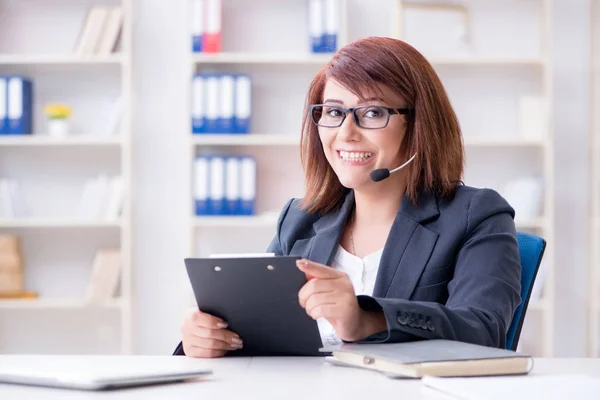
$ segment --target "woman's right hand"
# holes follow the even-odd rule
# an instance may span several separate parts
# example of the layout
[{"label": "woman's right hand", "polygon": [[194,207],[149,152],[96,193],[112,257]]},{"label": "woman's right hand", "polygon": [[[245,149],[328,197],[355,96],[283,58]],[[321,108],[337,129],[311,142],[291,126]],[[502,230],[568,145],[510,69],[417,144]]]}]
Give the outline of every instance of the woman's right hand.
[{"label": "woman's right hand", "polygon": [[192,308],[185,319],[181,328],[183,349],[186,355],[191,357],[206,358],[223,357],[228,351],[241,349],[243,344],[238,335],[226,329],[227,323],[219,318],[213,316],[202,312],[197,308]]}]

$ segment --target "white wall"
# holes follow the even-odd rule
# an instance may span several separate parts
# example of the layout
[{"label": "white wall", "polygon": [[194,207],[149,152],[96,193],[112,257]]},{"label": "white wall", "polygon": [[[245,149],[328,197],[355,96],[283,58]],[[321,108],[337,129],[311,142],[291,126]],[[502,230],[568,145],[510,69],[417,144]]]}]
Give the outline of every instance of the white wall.
[{"label": "white wall", "polygon": [[[136,344],[137,352],[143,354],[169,354],[179,339],[179,330],[185,306],[180,292],[185,273],[182,259],[189,251],[190,241],[188,225],[189,191],[187,125],[186,110],[178,100],[186,96],[188,50],[185,0],[143,0],[143,5],[136,8],[134,31],[134,80],[136,105],[134,122],[135,242],[134,253],[138,316]],[[587,144],[589,123],[587,54],[589,37],[586,17],[589,1],[555,0],[555,75],[556,168],[556,243],[548,244],[556,247],[557,280],[556,355],[583,355],[585,347],[585,316],[587,252],[588,168]]]}]

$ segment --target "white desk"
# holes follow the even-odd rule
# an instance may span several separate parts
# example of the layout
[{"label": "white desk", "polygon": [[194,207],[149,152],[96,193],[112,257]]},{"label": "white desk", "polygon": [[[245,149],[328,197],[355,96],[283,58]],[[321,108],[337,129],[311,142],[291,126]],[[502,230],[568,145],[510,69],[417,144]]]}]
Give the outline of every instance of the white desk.
[{"label": "white desk", "polygon": [[[166,356],[133,356],[141,363],[163,363],[168,362],[200,364],[210,368],[215,372],[212,376],[191,382],[104,392],[89,392],[7,385],[0,384],[0,399],[130,399],[249,399],[253,398],[302,400],[323,399],[365,400],[370,399],[437,399],[421,392],[420,380],[394,380],[372,371],[351,368],[337,367],[326,363],[320,358],[232,358],[208,360]],[[535,366],[530,375],[580,373],[600,378],[600,359],[548,359],[535,359]],[[517,400],[517,396],[510,400]]]}]

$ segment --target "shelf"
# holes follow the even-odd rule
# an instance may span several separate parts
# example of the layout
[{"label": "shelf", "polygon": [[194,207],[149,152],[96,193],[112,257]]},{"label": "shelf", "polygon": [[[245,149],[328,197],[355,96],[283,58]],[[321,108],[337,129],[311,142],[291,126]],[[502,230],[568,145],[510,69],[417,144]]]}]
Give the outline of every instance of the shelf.
[{"label": "shelf", "polygon": [[271,227],[275,228],[278,218],[280,212],[272,212],[251,216],[229,216],[225,215],[221,216],[198,216],[193,218],[193,225],[196,227],[231,227],[235,228],[252,227]]},{"label": "shelf", "polygon": [[[192,54],[193,63],[198,64],[285,64],[308,65],[324,65],[332,58],[333,53],[320,54],[308,53],[259,53],[237,52],[223,52],[219,53],[196,53]],[[428,58],[430,64],[442,66],[446,65],[467,66],[544,66],[544,59],[536,57],[468,57],[446,58],[434,57]]]},{"label": "shelf", "polygon": [[193,63],[200,64],[284,64],[307,65],[325,65],[331,58],[333,54],[291,53],[233,53],[221,52],[223,53],[201,54],[192,54]]},{"label": "shelf", "polygon": [[50,218],[17,218],[13,219],[0,219],[0,229],[15,228],[120,228],[122,224],[118,221],[88,220],[81,220],[61,218],[62,219]]},{"label": "shelf", "polygon": [[515,220],[515,224],[518,230],[519,229],[544,229],[546,226],[546,220],[544,217],[540,217],[535,219],[529,220]]},{"label": "shelf", "polygon": [[[271,134],[251,133],[249,134],[192,134],[192,145],[196,146],[203,145],[226,146],[299,146],[300,142],[300,136],[291,134]],[[517,138],[467,138],[464,139],[465,147],[544,147],[546,143],[544,140],[537,140]]]},{"label": "shelf", "polygon": [[96,56],[89,56],[83,57],[72,54],[0,54],[0,65],[92,65],[121,64],[124,59],[121,54],[115,54]]},{"label": "shelf", "polygon": [[534,66],[539,67],[543,66],[545,62],[543,58],[533,57],[480,57],[466,56],[468,57],[444,58],[432,57],[428,59],[431,64],[438,66],[442,66],[446,65],[451,66]]},{"label": "shelf", "polygon": [[538,147],[542,148],[546,145],[547,141],[543,139],[534,139],[515,137],[468,137],[464,137],[464,145],[470,147]]},{"label": "shelf", "polygon": [[238,146],[242,145],[249,146],[299,146],[300,142],[300,138],[297,136],[286,134],[196,134],[192,135],[192,145],[208,145],[231,146]]},{"label": "shelf", "polygon": [[37,299],[7,300],[0,300],[0,309],[87,309],[95,309],[99,308],[108,309],[119,309],[122,303],[121,303],[120,299],[113,299],[100,303],[87,303],[82,299],[75,298],[71,299],[67,298],[39,298]]},{"label": "shelf", "polygon": [[94,137],[90,135],[85,136],[83,135],[75,136],[64,138],[56,138],[40,134],[35,134],[33,135],[0,135],[0,146],[23,147],[32,147],[43,146],[54,147],[89,146],[120,146],[124,142],[118,137]]}]

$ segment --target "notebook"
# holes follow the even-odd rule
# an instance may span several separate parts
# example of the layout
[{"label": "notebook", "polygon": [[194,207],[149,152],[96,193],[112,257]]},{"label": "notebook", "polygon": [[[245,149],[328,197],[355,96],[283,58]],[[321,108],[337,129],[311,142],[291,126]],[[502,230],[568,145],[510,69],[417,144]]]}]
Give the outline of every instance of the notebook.
[{"label": "notebook", "polygon": [[374,370],[384,373],[390,377],[397,377],[420,378],[426,375],[437,376],[478,376],[527,374],[533,366],[533,360],[530,356],[509,350],[499,349],[455,341],[437,339],[413,342],[374,344],[345,344],[336,348],[324,348],[323,351],[329,351],[332,355],[327,360],[335,365],[352,366]]},{"label": "notebook", "polygon": [[529,399],[562,400],[566,399],[591,400],[600,398],[600,379],[594,378],[584,375],[576,374],[572,375],[536,375],[512,377],[455,378],[431,377],[427,376],[422,379],[423,391],[428,393],[437,394],[448,399],[473,400],[504,400],[513,398],[518,393],[519,398]]}]

